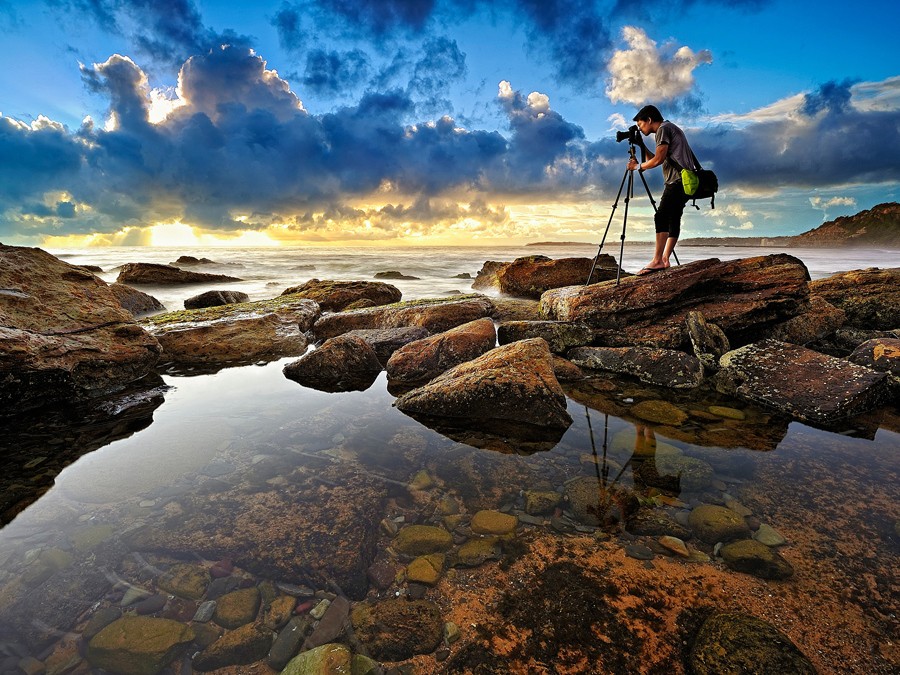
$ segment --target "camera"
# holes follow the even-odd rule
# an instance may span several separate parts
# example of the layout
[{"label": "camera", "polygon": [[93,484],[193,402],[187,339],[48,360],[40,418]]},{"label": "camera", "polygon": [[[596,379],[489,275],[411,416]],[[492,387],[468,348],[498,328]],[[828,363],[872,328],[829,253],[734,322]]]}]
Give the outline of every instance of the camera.
[{"label": "camera", "polygon": [[637,125],[633,125],[626,131],[616,131],[616,142],[621,142],[627,139],[630,144],[642,145],[641,133]]}]

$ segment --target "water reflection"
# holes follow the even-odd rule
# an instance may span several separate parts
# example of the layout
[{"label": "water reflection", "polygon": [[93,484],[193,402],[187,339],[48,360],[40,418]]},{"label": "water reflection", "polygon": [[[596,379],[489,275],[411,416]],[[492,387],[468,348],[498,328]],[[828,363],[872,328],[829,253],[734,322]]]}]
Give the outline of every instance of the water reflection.
[{"label": "water reflection", "polygon": [[[862,640],[869,651],[890,631],[890,578],[898,550],[896,527],[897,434],[881,429],[871,442],[818,431],[708,391],[672,394],[627,381],[593,379],[567,387],[572,426],[545,438],[524,427],[487,432],[412,419],[394,409],[383,373],[367,392],[329,394],[300,387],[282,376],[283,361],[191,377],[165,376],[170,390],[111,416],[47,418],[3,429],[6,448],[17,452],[17,477],[6,485],[55,486],[0,531],[0,656],[60,654],[73,634],[77,642],[99,612],[133,612],[133,596],[162,603],[149,614],[190,624],[201,603],[243,586],[273,583],[370,600],[409,591],[403,572],[410,561],[391,552],[392,533],[409,524],[429,524],[449,531],[454,539],[447,566],[462,560],[461,547],[480,538],[471,530],[471,516],[485,509],[516,517],[517,528],[421,591],[445,606],[448,617],[480,624],[485,635],[468,629],[462,643],[494,660],[490,635],[512,639],[489,601],[469,596],[481,573],[506,584],[494,558],[526,575],[560,556],[610,576],[642,574],[646,597],[615,590],[644,611],[627,615],[603,609],[632,635],[652,635],[657,654],[641,652],[644,660],[671,658],[682,638],[647,618],[668,610],[666,622],[718,596],[701,581],[707,574],[731,594],[720,602],[746,603],[766,590],[729,570],[714,558],[713,545],[693,539],[687,518],[701,504],[728,506],[758,532],[763,524],[788,535],[787,549],[799,577],[767,600],[780,616],[802,617],[805,605],[831,611],[839,601],[833,578],[852,591],[842,602],[847,617],[868,617],[875,627],[868,633],[848,618],[834,632],[843,643]],[[198,600],[173,596],[162,580],[185,564],[208,575]],[[688,564],[704,595],[673,599],[695,581],[673,588],[667,575],[684,573],[668,555]],[[683,539],[684,553],[664,552],[661,537]],[[641,556],[651,567],[629,568],[626,559]],[[869,666],[886,663],[884,658],[867,656]],[[427,668],[445,668],[430,655]]]}]

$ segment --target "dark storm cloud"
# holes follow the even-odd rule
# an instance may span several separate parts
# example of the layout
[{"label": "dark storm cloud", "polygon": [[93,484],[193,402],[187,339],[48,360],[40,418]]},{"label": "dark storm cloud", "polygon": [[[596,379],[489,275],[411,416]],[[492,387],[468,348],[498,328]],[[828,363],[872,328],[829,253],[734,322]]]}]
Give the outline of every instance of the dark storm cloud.
[{"label": "dark storm cloud", "polygon": [[353,50],[342,52],[317,49],[310,51],[307,55],[306,68],[302,81],[304,88],[314,93],[334,96],[343,94],[346,89],[354,87],[367,79],[370,68],[367,56],[360,50]]},{"label": "dark storm cloud", "polygon": [[827,111],[837,113],[843,113],[849,111],[851,98],[851,88],[857,81],[848,79],[840,83],[833,81],[821,85],[817,91],[805,95],[802,111],[805,115],[813,116],[820,112]]}]

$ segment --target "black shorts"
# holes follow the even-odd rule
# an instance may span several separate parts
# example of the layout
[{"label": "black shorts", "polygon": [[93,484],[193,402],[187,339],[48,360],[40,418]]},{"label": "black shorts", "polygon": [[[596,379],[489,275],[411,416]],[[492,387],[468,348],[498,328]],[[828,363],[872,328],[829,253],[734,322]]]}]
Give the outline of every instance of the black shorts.
[{"label": "black shorts", "polygon": [[679,181],[665,186],[655,217],[655,228],[657,233],[666,232],[670,238],[678,239],[680,232],[681,220],[685,206],[691,197],[684,194],[683,184]]}]

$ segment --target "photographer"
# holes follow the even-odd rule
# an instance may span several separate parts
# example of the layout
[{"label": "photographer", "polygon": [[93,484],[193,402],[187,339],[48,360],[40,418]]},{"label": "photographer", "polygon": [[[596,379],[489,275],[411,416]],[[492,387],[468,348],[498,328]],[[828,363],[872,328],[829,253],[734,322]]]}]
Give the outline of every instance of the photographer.
[{"label": "photographer", "polygon": [[[653,259],[638,274],[647,274],[670,267],[669,259],[679,237],[681,220],[685,205],[690,198],[684,192],[681,177],[681,168],[698,169],[693,159],[693,155],[683,131],[671,122],[665,121],[657,108],[651,104],[642,108],[633,119],[644,136],[655,134],[656,145],[654,155],[642,163],[630,158],[627,166],[628,170],[647,170],[662,165],[665,185],[655,217],[656,239]],[[646,149],[641,138],[637,135],[637,143]]]}]

